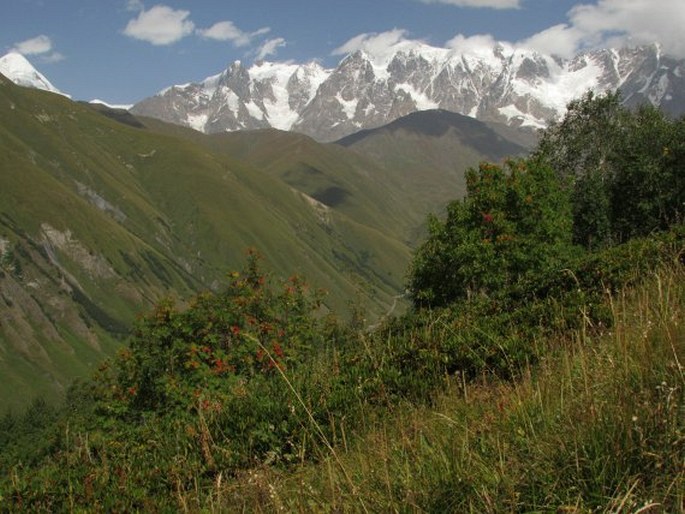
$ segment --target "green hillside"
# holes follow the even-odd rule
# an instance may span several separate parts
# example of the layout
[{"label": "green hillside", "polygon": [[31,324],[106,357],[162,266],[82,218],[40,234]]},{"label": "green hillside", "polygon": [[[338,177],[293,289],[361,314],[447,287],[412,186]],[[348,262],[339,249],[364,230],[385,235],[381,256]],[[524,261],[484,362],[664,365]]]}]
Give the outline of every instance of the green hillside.
[{"label": "green hillside", "polygon": [[361,131],[335,143],[323,144],[300,134],[269,129],[218,134],[207,136],[193,130],[171,125],[152,119],[139,119],[147,126],[154,130],[179,136],[221,153],[241,160],[285,182],[292,187],[332,207],[359,222],[379,229],[413,245],[420,236],[417,232],[429,212],[440,212],[449,200],[463,196],[465,191],[464,174],[466,169],[483,161],[500,161],[507,157],[526,153],[533,145],[535,138],[530,132],[503,126],[487,125],[474,119],[445,111],[436,110],[414,113],[377,129]]},{"label": "green hillside", "polygon": [[500,159],[507,153],[523,151],[479,122],[439,111],[421,113],[339,144],[321,144],[303,135],[273,130],[208,135],[101,106],[76,103],[58,95],[22,88],[0,79],[0,249],[2,268],[0,279],[0,373],[9,378],[0,385],[0,406],[19,404],[36,393],[53,398],[60,395],[73,378],[87,376],[97,362],[120,346],[136,316],[162,297],[171,296],[181,301],[195,292],[220,286],[228,270],[242,267],[247,247],[256,247],[276,276],[305,275],[313,287],[326,289],[325,308],[344,316],[353,301],[369,324],[395,308],[404,291],[406,270],[428,212],[440,212],[448,200],[464,195],[463,170],[485,159]]},{"label": "green hillside", "polygon": [[525,154],[532,145],[532,138],[529,132],[494,125],[490,126],[472,118],[442,110],[432,110],[413,113],[377,129],[365,130],[342,139],[337,144],[386,168],[388,182],[404,193],[417,213],[423,213],[423,222],[426,212],[440,212],[447,202],[455,198],[461,198],[466,192],[464,173],[467,168],[477,166],[481,161],[500,162],[505,158]]},{"label": "green hillside", "polygon": [[304,135],[272,129],[216,134],[207,136],[192,130],[169,125],[152,119],[142,119],[145,125],[155,130],[176,134],[221,154],[238,159],[287,184],[291,187],[358,222],[372,227],[403,240],[425,218],[426,210],[416,210],[416,197],[393,179],[395,172],[379,162],[337,145],[320,143]]},{"label": "green hillside", "polygon": [[2,254],[0,282],[0,372],[5,379],[0,387],[0,405],[16,405],[37,392],[54,398],[74,377],[86,375],[93,366],[117,347],[137,314],[165,295],[186,299],[191,292],[217,286],[229,270],[242,266],[246,248],[256,247],[277,276],[304,274],[313,285],[329,291],[324,304],[343,312],[352,298],[362,302],[371,318],[387,310],[402,287],[410,250],[400,239],[379,230],[383,226],[354,217],[298,191],[278,177],[235,159],[227,152],[139,126],[134,119],[108,116],[59,96],[22,88],[0,79],[0,165],[0,238]]}]

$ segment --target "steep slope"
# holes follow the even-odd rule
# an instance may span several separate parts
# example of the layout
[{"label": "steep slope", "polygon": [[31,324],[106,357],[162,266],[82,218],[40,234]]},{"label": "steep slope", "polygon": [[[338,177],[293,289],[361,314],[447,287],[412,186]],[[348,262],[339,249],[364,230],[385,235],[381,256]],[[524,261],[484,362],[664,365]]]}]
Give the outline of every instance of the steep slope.
[{"label": "steep slope", "polygon": [[261,62],[249,67],[237,62],[220,74],[195,83],[171,87],[131,108],[135,113],[177,123],[209,133],[271,127],[304,133],[320,141],[333,141],[363,129],[379,127],[413,112],[440,108],[482,120],[535,128],[543,127],[552,119],[562,115],[568,102],[591,90],[598,92],[621,89],[628,104],[651,102],[674,114],[685,113],[685,61],[665,56],[657,44],[638,48],[588,51],[567,60],[501,44],[491,46],[444,49],[410,41],[401,41],[386,51],[376,53],[359,51],[345,57],[335,68],[326,70],[314,63],[304,65]]},{"label": "steep slope", "polygon": [[289,186],[277,177],[192,141],[144,128],[123,114],[104,116],[97,110],[45,92],[18,87],[0,75],[0,262],[0,376],[0,405],[17,404],[36,392],[56,396],[75,377],[84,374],[119,345],[137,313],[164,295],[186,298],[194,291],[219,285],[225,272],[242,266],[245,248],[253,246],[266,256],[266,265],[280,276],[303,273],[314,286],[329,290],[327,305],[344,312],[348,301],[357,297],[369,308],[369,314],[385,312],[402,286],[409,250],[404,243]]}]

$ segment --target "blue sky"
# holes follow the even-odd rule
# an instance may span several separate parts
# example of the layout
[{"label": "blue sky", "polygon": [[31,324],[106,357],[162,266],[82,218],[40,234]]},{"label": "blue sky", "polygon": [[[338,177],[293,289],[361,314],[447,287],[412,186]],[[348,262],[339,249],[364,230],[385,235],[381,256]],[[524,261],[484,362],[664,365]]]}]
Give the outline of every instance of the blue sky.
[{"label": "blue sky", "polygon": [[58,88],[80,100],[99,98],[112,103],[133,103],[169,85],[197,81],[222,70],[235,59],[250,63],[261,57],[271,60],[303,62],[316,59],[326,66],[334,66],[346,51],[365,44],[384,45],[400,39],[420,40],[437,47],[453,46],[466,42],[502,41],[568,57],[579,49],[601,46],[661,42],[667,52],[685,58],[685,39],[681,35],[685,22],[685,0],[420,0],[155,0],[2,0],[13,5],[2,10],[0,22],[0,55],[13,50],[22,53]]}]

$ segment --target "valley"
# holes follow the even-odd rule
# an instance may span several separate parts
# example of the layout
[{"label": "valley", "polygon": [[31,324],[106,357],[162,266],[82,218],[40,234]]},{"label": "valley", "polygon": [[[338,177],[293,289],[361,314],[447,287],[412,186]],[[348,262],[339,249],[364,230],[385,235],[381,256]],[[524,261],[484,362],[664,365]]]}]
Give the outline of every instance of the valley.
[{"label": "valley", "polygon": [[[168,295],[181,303],[195,292],[220,289],[227,273],[242,266],[247,248],[258,249],[272,273],[284,278],[297,273],[325,292],[325,311],[346,314],[352,301],[365,312],[369,325],[392,307],[404,290],[406,268],[428,212],[440,212],[447,201],[464,193],[463,170],[483,160],[498,160],[526,149],[505,140],[477,121],[458,118],[443,120],[444,133],[436,135],[424,129],[448,114],[440,111],[424,113],[424,126],[389,137],[364,133],[356,143],[321,144],[306,136],[269,129],[258,131],[208,135],[97,105],[80,104],[58,95],[21,87],[1,78],[0,105],[3,176],[0,190],[2,257],[0,332],[3,406],[20,406],[28,396],[62,397],[72,379],[87,377],[99,362],[122,345],[137,316]],[[481,145],[465,137],[464,123],[479,127]],[[435,156],[431,163],[402,153],[414,147]],[[364,150],[364,141],[385,137],[386,149],[374,141],[375,154]]]}]

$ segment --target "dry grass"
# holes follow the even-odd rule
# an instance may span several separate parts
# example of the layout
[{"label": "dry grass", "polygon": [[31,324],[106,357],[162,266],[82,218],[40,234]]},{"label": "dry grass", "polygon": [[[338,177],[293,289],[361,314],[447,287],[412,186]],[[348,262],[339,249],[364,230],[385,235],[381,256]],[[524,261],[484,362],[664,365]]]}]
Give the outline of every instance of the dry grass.
[{"label": "dry grass", "polygon": [[592,326],[552,342],[548,358],[515,383],[484,379],[476,383],[463,383],[456,376],[431,407],[399,405],[362,438],[339,447],[335,456],[324,456],[320,462],[284,472],[267,467],[252,470],[231,481],[218,484],[209,511],[282,512],[574,512],[685,512],[685,329],[685,275],[679,266],[657,273],[638,289],[621,293],[610,300],[615,321],[611,330],[591,338]]}]

